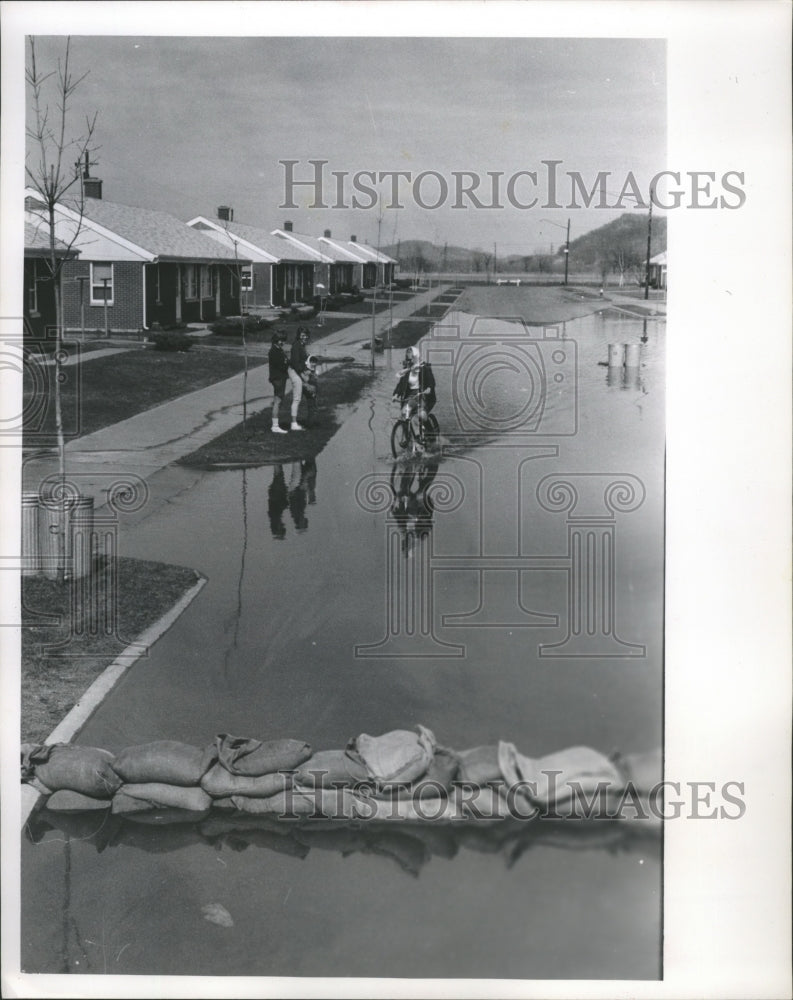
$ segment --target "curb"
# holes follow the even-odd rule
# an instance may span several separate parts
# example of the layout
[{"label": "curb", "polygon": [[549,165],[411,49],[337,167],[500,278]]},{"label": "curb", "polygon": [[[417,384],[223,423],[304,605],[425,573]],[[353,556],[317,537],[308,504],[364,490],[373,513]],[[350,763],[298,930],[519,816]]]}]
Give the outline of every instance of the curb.
[{"label": "curb", "polygon": [[[177,620],[207,583],[207,578],[201,575],[196,583],[157,621],[147,629],[118,656],[94,681],[44,742],[48,744],[57,743],[69,743],[82,726],[86,723],[124,674],[144,653],[148,646],[153,645]],[[32,785],[25,783],[21,785],[21,804],[20,825],[24,826],[42,795]]]}]

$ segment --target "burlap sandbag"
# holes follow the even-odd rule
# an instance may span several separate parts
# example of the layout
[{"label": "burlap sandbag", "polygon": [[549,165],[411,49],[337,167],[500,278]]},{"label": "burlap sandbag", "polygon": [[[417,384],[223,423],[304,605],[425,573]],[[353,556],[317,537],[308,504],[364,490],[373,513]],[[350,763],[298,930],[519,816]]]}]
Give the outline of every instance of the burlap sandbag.
[{"label": "burlap sandbag", "polygon": [[460,763],[457,779],[459,781],[477,785],[485,785],[490,781],[498,781],[502,777],[497,744],[478,747],[463,751],[457,751]]},{"label": "burlap sandbag", "polygon": [[348,750],[319,751],[299,767],[295,775],[296,784],[307,787],[327,787],[335,785],[353,785],[365,782],[369,779],[368,770],[355,753]]},{"label": "burlap sandbag", "polygon": [[346,749],[355,751],[360,757],[370,776],[378,785],[392,783],[409,783],[424,775],[430,765],[436,745],[435,737],[431,730],[419,724],[415,731],[395,730],[378,737],[374,737],[364,733],[352,740]]},{"label": "burlap sandbag", "polygon": [[158,783],[188,787],[198,785],[210,764],[210,757],[206,751],[182,742],[165,740],[125,748],[117,755],[113,763],[114,770],[127,784]]},{"label": "burlap sandbag", "polygon": [[221,763],[212,766],[201,780],[201,787],[214,798],[222,798],[238,795],[242,795],[257,798],[267,797],[285,790],[291,783],[291,775],[277,772],[253,776],[236,775],[229,772]]},{"label": "burlap sandbag", "polygon": [[280,771],[293,770],[310,758],[312,751],[310,745],[303,740],[285,739],[262,741],[250,738],[233,736],[229,734],[219,734],[209,749],[212,754],[212,760],[218,762],[232,774],[242,776],[260,776]]},{"label": "burlap sandbag", "polygon": [[28,759],[34,769],[35,777],[53,792],[68,789],[95,798],[111,798],[123,782],[111,766],[115,756],[107,750],[66,744],[39,747]]},{"label": "burlap sandbag", "polygon": [[200,786],[190,788],[162,783],[131,783],[123,785],[113,798],[112,809],[114,814],[138,812],[155,809],[172,808],[194,812],[204,812],[210,808],[212,799]]},{"label": "burlap sandbag", "polygon": [[68,789],[62,789],[51,794],[47,800],[46,806],[51,812],[66,813],[86,812],[94,810],[105,810],[111,807],[111,799],[102,799],[90,796]]}]

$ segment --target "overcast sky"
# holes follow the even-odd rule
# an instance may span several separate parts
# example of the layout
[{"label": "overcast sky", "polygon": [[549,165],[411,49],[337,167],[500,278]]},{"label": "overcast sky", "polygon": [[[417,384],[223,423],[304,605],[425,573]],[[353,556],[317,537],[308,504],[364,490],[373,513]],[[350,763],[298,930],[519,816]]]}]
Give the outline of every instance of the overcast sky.
[{"label": "overcast sky", "polygon": [[[665,164],[666,109],[665,48],[662,41],[633,39],[239,38],[127,36],[72,38],[72,66],[75,76],[90,71],[74,97],[75,129],[89,112],[98,111],[96,174],[103,179],[105,199],[165,210],[185,220],[199,214],[214,216],[218,204],[233,206],[236,220],[271,229],[291,218],[296,230],[317,233],[327,228],[336,236],[378,242],[378,209],[284,209],[284,170],[279,160],[298,160],[295,175],[302,180],[313,175],[308,159],[328,159],[326,201],[332,205],[335,189],[329,170],[438,171],[453,185],[452,171],[502,171],[502,210],[452,209],[453,191],[442,208],[431,211],[418,208],[408,190],[404,210],[388,210],[390,186],[382,186],[380,244],[415,238],[467,246],[498,247],[499,256],[559,247],[569,217],[572,238],[621,214],[611,210],[545,210],[544,160],[562,160],[559,172],[579,171],[590,188],[599,170],[613,173],[609,189],[617,195],[629,170],[644,186]],[[503,189],[507,178],[518,170],[538,170],[539,207],[525,211],[510,206]],[[39,65],[50,69],[64,50],[64,38],[41,37],[36,40]],[[438,186],[430,178],[420,188],[425,202],[438,198]],[[528,179],[514,188],[518,200],[531,199]],[[312,194],[304,188],[294,200],[307,206]],[[478,189],[482,202],[490,203],[489,187]],[[559,202],[570,200],[568,183]],[[344,199],[354,193],[348,180]]]}]

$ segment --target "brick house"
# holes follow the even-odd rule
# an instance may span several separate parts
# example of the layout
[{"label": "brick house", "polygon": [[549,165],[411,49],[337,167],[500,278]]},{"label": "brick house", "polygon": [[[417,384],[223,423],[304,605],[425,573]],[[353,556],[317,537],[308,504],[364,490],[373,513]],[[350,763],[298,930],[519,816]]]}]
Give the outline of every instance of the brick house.
[{"label": "brick house", "polygon": [[363,258],[364,279],[361,288],[367,288],[375,286],[388,286],[393,280],[397,261],[366,243],[359,243],[353,234],[347,245],[352,251]]},{"label": "brick house", "polygon": [[243,304],[247,307],[287,306],[297,303],[312,303],[314,296],[314,266],[318,262],[316,255],[265,230],[235,222],[230,208],[223,213],[232,217],[214,220],[199,216],[189,221],[189,226],[226,247],[237,246],[239,254],[248,257],[251,263],[242,267]]},{"label": "brick house", "polygon": [[[75,203],[59,204],[56,211],[56,235],[79,252],[79,258],[64,262],[62,277],[64,330],[68,331],[95,330],[130,333],[214,320],[217,316],[240,314],[240,268],[251,262],[166,213],[106,201],[101,198],[101,180],[86,178],[82,219]],[[41,219],[43,207],[33,190],[26,192],[26,210]]]},{"label": "brick house", "polygon": [[330,230],[325,230],[323,237],[319,238],[304,234],[295,233],[292,228],[292,223],[287,221],[282,229],[273,230],[272,235],[309,253],[314,260],[314,288],[323,287],[319,290],[325,295],[333,295],[339,292],[348,291],[355,285],[362,287],[361,268],[365,261],[361,255],[355,253],[352,249],[332,240]]},{"label": "brick house", "polygon": [[[55,293],[51,264],[51,251],[48,225],[44,226],[32,215],[26,213],[24,224],[24,272],[23,312],[25,337],[41,340],[48,336],[56,324]],[[69,249],[62,241],[55,239],[55,259],[77,258],[77,251]]]}]

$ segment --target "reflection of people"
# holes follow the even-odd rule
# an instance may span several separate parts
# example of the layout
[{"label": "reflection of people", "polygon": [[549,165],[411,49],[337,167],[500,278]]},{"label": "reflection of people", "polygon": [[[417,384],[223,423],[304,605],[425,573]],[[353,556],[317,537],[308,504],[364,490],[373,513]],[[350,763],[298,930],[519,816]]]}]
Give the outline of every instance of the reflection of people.
[{"label": "reflection of people", "polygon": [[428,362],[421,362],[419,349],[413,345],[406,350],[402,369],[392,397],[399,401],[402,407],[402,419],[413,421],[413,429],[416,437],[420,437],[420,425],[423,424],[436,402],[435,381],[431,366]]},{"label": "reflection of people", "polygon": [[287,433],[280,427],[279,420],[280,405],[285,395],[286,382],[289,376],[288,363],[288,358],[284,345],[287,336],[281,330],[277,330],[273,335],[270,349],[268,354],[269,372],[269,380],[273,386],[274,397],[272,411],[272,433]]},{"label": "reflection of people", "polygon": [[424,458],[394,465],[392,473],[391,484],[394,499],[391,510],[391,514],[403,534],[402,549],[406,556],[409,552],[412,541],[428,535],[432,531],[434,508],[432,497],[426,492],[437,474],[438,460],[428,461]]},{"label": "reflection of people", "polygon": [[307,364],[308,356],[307,346],[309,339],[308,330],[304,327],[299,327],[290,352],[290,378],[292,382],[293,389],[292,408],[291,406],[292,419],[291,430],[303,430],[297,420],[298,408],[308,378],[307,374],[308,368]]},{"label": "reflection of people", "polygon": [[305,531],[308,526],[308,520],[305,515],[306,502],[315,503],[316,465],[315,460],[311,458],[303,461],[294,461],[292,465],[288,494],[288,506],[297,531]]},{"label": "reflection of people", "polygon": [[273,479],[268,490],[268,516],[273,537],[280,540],[284,539],[286,534],[286,528],[283,522],[283,514],[288,504],[288,495],[282,464],[275,464]]}]

